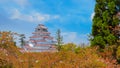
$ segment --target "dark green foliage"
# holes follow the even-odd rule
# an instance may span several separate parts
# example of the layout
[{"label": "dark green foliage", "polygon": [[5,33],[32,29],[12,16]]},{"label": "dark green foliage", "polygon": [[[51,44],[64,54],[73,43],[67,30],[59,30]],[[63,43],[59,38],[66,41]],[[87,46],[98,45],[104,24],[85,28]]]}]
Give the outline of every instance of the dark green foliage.
[{"label": "dark green foliage", "polygon": [[119,36],[114,33],[114,30],[116,26],[118,26],[120,21],[118,17],[117,16],[117,15],[120,10],[120,4],[119,6],[120,0],[96,0],[95,11],[94,9],[95,13],[93,20],[92,31],[92,38],[90,39],[91,43],[91,46],[96,46],[96,45],[103,49],[103,47],[104,49],[106,45],[113,45],[117,43],[117,40],[119,40]]},{"label": "dark green foliage", "polygon": [[23,34],[20,35],[20,41],[22,49],[25,44],[25,40],[23,39],[25,39],[25,35]]},{"label": "dark green foliage", "polygon": [[59,28],[56,33],[56,35],[57,45],[56,43],[58,51],[60,51],[62,43],[63,43],[62,40],[63,42],[63,37],[61,36],[61,32]]},{"label": "dark green foliage", "polygon": [[91,41],[92,46],[100,45],[99,46],[100,48],[104,48],[105,46],[105,42],[103,38],[101,37],[103,36],[98,36],[94,37],[94,39],[95,40]]}]

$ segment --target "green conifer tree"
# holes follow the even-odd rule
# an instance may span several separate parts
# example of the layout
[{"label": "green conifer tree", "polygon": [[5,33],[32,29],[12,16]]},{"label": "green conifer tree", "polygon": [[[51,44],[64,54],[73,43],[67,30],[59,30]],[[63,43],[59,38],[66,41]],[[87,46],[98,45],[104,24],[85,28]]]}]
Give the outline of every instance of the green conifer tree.
[{"label": "green conifer tree", "polygon": [[19,39],[21,44],[20,44],[23,49],[24,44],[25,46],[25,42],[24,38],[25,40],[25,36],[26,35],[22,34],[20,35],[20,39]]},{"label": "green conifer tree", "polygon": [[91,41],[91,46],[99,46],[101,48],[105,48],[106,45],[112,45],[116,44],[118,39],[119,39],[119,35],[115,34],[114,29],[114,28],[120,24],[119,21],[120,23],[119,17],[118,19],[117,15],[120,10],[120,0],[96,0],[96,3],[94,11],[95,13],[93,20],[92,31],[92,37],[90,41]]},{"label": "green conifer tree", "polygon": [[63,43],[62,40],[63,42],[63,37],[61,36],[61,32],[59,28],[56,33],[56,37],[57,45],[56,43],[58,51],[60,51],[62,43]]}]

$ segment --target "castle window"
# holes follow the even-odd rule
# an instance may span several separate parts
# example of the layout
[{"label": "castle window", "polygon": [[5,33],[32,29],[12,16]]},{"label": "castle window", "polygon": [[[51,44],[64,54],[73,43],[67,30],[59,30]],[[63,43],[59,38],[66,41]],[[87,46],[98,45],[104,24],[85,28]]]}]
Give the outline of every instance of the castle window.
[{"label": "castle window", "polygon": [[40,29],[37,30],[40,31]]},{"label": "castle window", "polygon": [[47,29],[43,29],[43,31],[47,32]]}]

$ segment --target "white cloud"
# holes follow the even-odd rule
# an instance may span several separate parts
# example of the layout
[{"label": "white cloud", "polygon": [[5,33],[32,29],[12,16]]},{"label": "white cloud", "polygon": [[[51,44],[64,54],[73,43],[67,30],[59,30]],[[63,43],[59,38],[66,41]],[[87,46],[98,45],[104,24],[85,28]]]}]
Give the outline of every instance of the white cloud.
[{"label": "white cloud", "polygon": [[57,19],[61,16],[57,15],[56,15],[52,18],[55,19]]},{"label": "white cloud", "polygon": [[12,14],[11,19],[17,19],[21,16],[20,12],[16,9],[15,9],[13,10],[12,11],[13,16]]},{"label": "white cloud", "polygon": [[43,21],[48,21],[50,19],[50,15],[48,14],[41,14],[37,12],[34,12],[31,16],[33,17],[34,21],[42,22]]},{"label": "white cloud", "polygon": [[94,17],[95,13],[94,12],[92,13],[90,19],[91,17],[91,21]]},{"label": "white cloud", "polygon": [[[67,33],[62,33],[62,37],[63,36],[65,40],[63,41],[68,42],[72,42],[76,39],[77,35],[77,33],[75,32],[65,32]],[[67,37],[67,38],[66,39],[66,37]],[[69,40],[66,40],[67,39]]]},{"label": "white cloud", "polygon": [[23,8],[30,4],[31,3],[27,0],[0,0],[0,4],[4,6],[10,7],[13,6],[11,7],[16,7],[17,4],[20,8]]},{"label": "white cloud", "polygon": [[76,32],[64,32],[61,34],[63,37],[63,42],[66,43],[72,42],[73,43],[78,44],[82,44],[83,43],[88,44],[90,42],[86,39],[88,38],[87,34],[80,34],[80,35]]},{"label": "white cloud", "polygon": [[23,7],[29,4],[28,0],[13,0],[15,3],[22,7]]},{"label": "white cloud", "polygon": [[11,14],[10,19],[14,20],[15,19],[29,22],[34,22],[38,23],[39,22],[43,22],[41,23],[48,21],[52,19],[58,19],[59,17],[59,15],[54,15],[46,14],[42,14],[37,12],[33,12],[29,14],[25,14],[21,13],[18,9],[14,9],[12,10],[10,16]]}]

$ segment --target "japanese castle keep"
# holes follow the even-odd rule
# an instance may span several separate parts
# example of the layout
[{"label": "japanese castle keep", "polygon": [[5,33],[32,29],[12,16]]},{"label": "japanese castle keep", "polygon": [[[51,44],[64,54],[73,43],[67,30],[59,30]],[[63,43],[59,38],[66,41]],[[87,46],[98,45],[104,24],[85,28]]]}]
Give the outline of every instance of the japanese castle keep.
[{"label": "japanese castle keep", "polygon": [[36,27],[38,28],[35,28],[35,31],[31,34],[33,34],[30,38],[28,43],[25,43],[27,44],[23,47],[25,51],[30,52],[52,52],[56,51],[55,45],[55,41],[53,41],[53,37],[51,37],[49,31],[48,33],[48,28],[43,25],[44,24],[40,24]]}]

